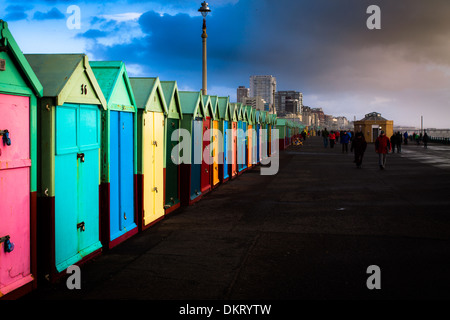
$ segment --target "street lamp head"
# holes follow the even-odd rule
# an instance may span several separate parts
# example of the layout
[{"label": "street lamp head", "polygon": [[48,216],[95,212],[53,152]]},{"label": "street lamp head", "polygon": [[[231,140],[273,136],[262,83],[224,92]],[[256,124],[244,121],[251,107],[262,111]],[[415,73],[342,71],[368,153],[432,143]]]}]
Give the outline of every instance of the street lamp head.
[{"label": "street lamp head", "polygon": [[207,16],[209,12],[211,12],[210,8],[208,7],[208,3],[205,2],[205,0],[202,4],[202,7],[197,11],[201,12],[202,15],[205,19],[206,17]]}]

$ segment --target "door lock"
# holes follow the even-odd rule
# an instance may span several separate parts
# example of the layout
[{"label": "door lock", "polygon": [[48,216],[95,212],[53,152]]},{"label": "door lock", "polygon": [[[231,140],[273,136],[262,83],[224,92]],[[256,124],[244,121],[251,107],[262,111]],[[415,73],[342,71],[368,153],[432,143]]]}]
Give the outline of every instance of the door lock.
[{"label": "door lock", "polygon": [[81,232],[84,232],[85,230],[85,223],[84,221],[77,224],[77,229],[80,229]]},{"label": "door lock", "polygon": [[77,159],[79,159],[82,161],[80,162],[85,162],[85,154],[83,153],[77,153]]},{"label": "door lock", "polygon": [[10,240],[10,236],[8,235],[0,238],[0,243],[3,243],[4,241],[4,251],[7,253],[9,253],[13,251],[14,249],[14,242],[13,244]]},{"label": "door lock", "polygon": [[10,146],[11,144],[11,139],[9,137],[9,131],[7,130],[0,130],[0,135],[3,136],[2,139],[4,145]]}]

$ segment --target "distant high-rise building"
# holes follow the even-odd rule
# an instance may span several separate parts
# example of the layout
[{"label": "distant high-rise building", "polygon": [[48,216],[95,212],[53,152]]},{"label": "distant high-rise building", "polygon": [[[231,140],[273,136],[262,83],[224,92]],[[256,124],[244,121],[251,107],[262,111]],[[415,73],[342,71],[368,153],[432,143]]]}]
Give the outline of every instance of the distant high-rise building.
[{"label": "distant high-rise building", "polygon": [[256,97],[260,96],[264,100],[273,106],[274,101],[273,94],[276,90],[276,78],[270,75],[251,75],[250,78],[250,91],[249,93],[250,97]]},{"label": "distant high-rise building", "polygon": [[295,91],[279,91],[275,93],[275,106],[278,114],[290,114],[288,113],[297,114],[302,113],[303,101],[302,93]]},{"label": "distant high-rise building", "polygon": [[249,88],[247,88],[244,86],[239,86],[237,89],[237,102],[240,103],[244,103],[244,99],[248,97],[249,97]]}]

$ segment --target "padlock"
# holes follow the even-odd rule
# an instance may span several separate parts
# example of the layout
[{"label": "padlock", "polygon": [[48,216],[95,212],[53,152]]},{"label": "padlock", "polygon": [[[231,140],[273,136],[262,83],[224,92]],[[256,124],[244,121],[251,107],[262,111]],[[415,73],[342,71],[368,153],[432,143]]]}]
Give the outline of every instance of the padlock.
[{"label": "padlock", "polygon": [[83,153],[77,153],[77,159],[80,159],[81,162],[85,162],[85,154]]},{"label": "padlock", "polygon": [[3,243],[4,249],[5,252],[8,253],[13,251],[14,249],[14,242],[13,244],[10,240],[10,236],[8,234],[7,236],[1,237],[0,238],[0,244]]},{"label": "padlock", "polygon": [[9,131],[7,130],[5,130],[1,132],[3,137],[2,140],[3,140],[3,144],[9,146],[11,145],[11,139],[9,137]]},{"label": "padlock", "polygon": [[14,245],[15,247],[14,243],[11,242],[10,239],[7,239],[4,244],[4,251],[7,253],[9,253],[13,251],[14,249]]}]

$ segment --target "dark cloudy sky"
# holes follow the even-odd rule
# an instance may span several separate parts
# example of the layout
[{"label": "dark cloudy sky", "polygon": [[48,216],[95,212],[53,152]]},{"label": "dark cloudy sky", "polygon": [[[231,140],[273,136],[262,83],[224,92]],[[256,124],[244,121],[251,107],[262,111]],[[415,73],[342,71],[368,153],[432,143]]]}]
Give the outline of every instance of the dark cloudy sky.
[{"label": "dark cloudy sky", "polygon": [[[377,111],[397,125],[420,127],[420,120],[422,115],[425,127],[450,128],[450,1],[446,0],[303,0],[210,0],[211,13],[207,18],[208,36],[208,94],[229,96],[233,102],[236,98],[236,88],[240,85],[249,86],[249,76],[256,74],[276,76],[279,90],[294,90],[303,92],[305,105],[323,108],[326,114],[346,116],[350,120],[362,118],[366,113]],[[130,76],[158,76],[163,80],[176,80],[181,90],[201,90],[201,36],[202,18],[197,11],[202,1],[163,0],[159,1],[128,0],[98,1],[56,0],[2,0],[0,7],[0,18],[7,21],[19,45],[25,53],[87,53],[91,60],[124,60]],[[381,29],[369,30],[365,23],[371,15],[365,12],[371,4],[381,8]],[[66,11],[71,4],[80,7],[81,29],[69,29],[65,24],[71,14]]]}]

